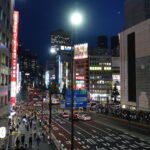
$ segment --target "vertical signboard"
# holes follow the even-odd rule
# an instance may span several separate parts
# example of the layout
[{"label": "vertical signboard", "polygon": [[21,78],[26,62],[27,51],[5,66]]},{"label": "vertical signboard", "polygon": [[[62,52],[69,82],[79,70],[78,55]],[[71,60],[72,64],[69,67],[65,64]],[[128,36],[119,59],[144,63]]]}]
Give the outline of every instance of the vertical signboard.
[{"label": "vertical signboard", "polygon": [[13,31],[12,46],[12,59],[11,66],[12,64],[11,69],[11,99],[10,103],[13,105],[15,105],[16,101],[16,90],[17,86],[16,88],[17,74],[17,58],[18,42],[18,29],[19,17],[19,13],[18,11],[14,11],[13,16]]}]

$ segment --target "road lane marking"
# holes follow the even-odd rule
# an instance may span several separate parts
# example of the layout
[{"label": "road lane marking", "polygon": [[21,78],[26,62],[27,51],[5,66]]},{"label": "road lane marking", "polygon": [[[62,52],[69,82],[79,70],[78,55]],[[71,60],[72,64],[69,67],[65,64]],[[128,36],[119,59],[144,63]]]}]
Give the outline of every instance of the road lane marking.
[{"label": "road lane marking", "polygon": [[93,125],[88,124],[86,123],[82,123],[85,124],[94,128],[98,130],[107,134],[109,134],[109,132],[103,130],[93,126]]}]

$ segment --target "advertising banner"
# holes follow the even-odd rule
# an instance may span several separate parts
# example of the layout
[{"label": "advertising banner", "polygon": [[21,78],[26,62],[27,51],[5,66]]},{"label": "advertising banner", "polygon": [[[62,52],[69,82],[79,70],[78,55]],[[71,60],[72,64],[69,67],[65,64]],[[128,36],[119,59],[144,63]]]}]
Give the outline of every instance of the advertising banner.
[{"label": "advertising banner", "polygon": [[18,11],[14,11],[13,16],[13,32],[12,47],[12,59],[11,66],[12,64],[11,71],[11,100],[10,102],[13,106],[16,102],[16,98],[17,86],[17,58],[18,42],[18,29],[19,17],[19,13]]},{"label": "advertising banner", "polygon": [[80,44],[73,46],[75,47],[74,54],[74,59],[81,59],[88,58],[88,43],[83,43],[85,44]]}]

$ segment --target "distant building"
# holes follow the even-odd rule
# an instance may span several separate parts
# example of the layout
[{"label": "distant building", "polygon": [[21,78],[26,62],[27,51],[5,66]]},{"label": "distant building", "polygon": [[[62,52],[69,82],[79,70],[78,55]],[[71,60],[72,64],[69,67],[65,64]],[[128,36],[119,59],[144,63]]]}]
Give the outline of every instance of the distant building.
[{"label": "distant building", "polygon": [[115,57],[119,57],[120,53],[119,50],[120,52],[119,47],[119,37],[118,36],[115,36],[111,37],[111,46],[112,56]]},{"label": "distant building", "polygon": [[128,28],[133,26],[149,18],[150,18],[150,0],[126,0],[125,3],[125,28]]},{"label": "distant building", "polygon": [[107,36],[103,35],[102,36],[98,36],[98,48],[103,49],[107,49],[108,47],[108,40]]},{"label": "distant building", "polygon": [[56,48],[54,49],[59,50],[61,46],[71,46],[71,34],[70,33],[60,29],[61,30],[57,30],[51,33],[51,48]]},{"label": "distant building", "polygon": [[33,87],[41,87],[43,83],[42,80],[43,72],[42,68],[37,59],[37,56],[31,52],[32,51],[26,49],[26,50],[21,49],[21,46],[18,52],[19,61],[21,74],[22,84],[23,85],[25,85]]},{"label": "distant building", "polygon": [[127,29],[120,33],[120,47],[121,67],[121,103],[123,107],[127,107],[131,109],[144,110],[150,110],[150,79],[149,81],[150,73],[150,19],[148,19],[132,27]]},{"label": "distant building", "polygon": [[[72,50],[71,43],[71,35],[70,33],[63,30],[57,30],[51,33],[51,49],[57,52],[55,53],[57,54],[53,54],[52,53],[53,57],[51,62],[54,62],[55,70],[55,83],[60,84],[60,91],[61,93],[64,84],[69,85],[68,81],[66,81],[66,68],[70,69],[65,65],[70,66],[71,58],[71,48]],[[70,80],[70,77],[67,77],[67,79],[69,78]]]}]

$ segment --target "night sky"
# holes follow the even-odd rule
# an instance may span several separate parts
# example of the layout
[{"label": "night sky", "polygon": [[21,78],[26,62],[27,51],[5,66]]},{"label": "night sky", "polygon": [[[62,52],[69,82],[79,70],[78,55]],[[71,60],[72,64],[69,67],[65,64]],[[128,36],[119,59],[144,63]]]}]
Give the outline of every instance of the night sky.
[{"label": "night sky", "polygon": [[84,14],[84,21],[82,25],[76,29],[76,42],[81,43],[88,42],[90,46],[97,47],[97,35],[104,35],[111,36],[115,35],[123,29],[124,23],[124,0],[16,0],[15,10],[21,11],[20,12],[19,37],[19,43],[25,48],[29,49],[34,52],[37,53],[39,60],[43,63],[48,59],[50,55],[49,51],[50,47],[50,35],[52,31],[59,29],[63,29],[67,31],[71,31],[71,26],[68,18],[71,11],[77,9]]}]

